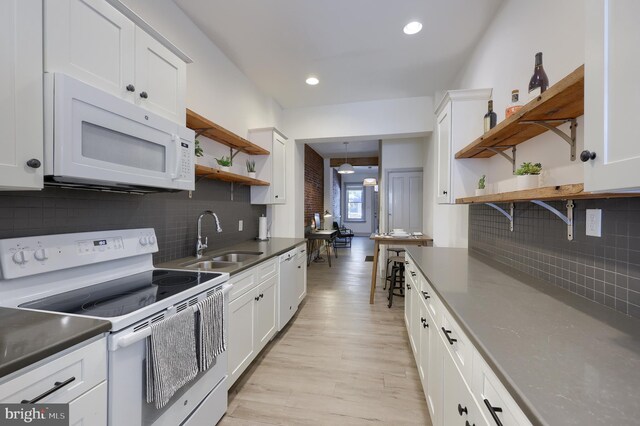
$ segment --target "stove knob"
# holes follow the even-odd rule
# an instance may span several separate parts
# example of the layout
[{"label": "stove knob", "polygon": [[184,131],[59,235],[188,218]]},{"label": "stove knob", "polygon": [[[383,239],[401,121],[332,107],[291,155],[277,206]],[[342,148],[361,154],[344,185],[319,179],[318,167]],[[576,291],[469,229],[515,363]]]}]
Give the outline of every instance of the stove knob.
[{"label": "stove knob", "polygon": [[155,236],[150,236],[148,239],[149,244],[151,245],[155,245],[156,241],[156,240]]},{"label": "stove knob", "polygon": [[39,249],[34,252],[34,258],[39,261],[44,261],[48,259],[47,253],[48,254],[46,249]]},{"label": "stove knob", "polygon": [[12,259],[16,264],[21,265],[25,264],[27,261],[26,256],[24,251],[17,251],[12,257]]},{"label": "stove knob", "polygon": [[146,246],[148,243],[147,237],[143,236],[144,237],[140,237],[139,241],[142,246]]}]

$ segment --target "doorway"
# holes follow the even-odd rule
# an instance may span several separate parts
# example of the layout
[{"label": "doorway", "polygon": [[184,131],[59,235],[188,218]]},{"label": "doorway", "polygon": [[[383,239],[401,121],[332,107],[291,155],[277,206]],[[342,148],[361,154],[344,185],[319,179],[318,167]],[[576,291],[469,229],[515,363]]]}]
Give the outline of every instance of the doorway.
[{"label": "doorway", "polygon": [[396,229],[402,229],[408,232],[422,232],[423,210],[423,172],[421,168],[418,169],[391,170],[387,172],[387,232]]}]

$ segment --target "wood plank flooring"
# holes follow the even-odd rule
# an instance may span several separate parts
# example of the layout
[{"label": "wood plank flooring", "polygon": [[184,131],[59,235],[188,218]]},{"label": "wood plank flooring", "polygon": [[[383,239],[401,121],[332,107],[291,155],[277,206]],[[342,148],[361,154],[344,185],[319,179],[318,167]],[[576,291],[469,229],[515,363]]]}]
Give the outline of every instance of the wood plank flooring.
[{"label": "wood plank flooring", "polygon": [[339,259],[332,258],[332,268],[326,263],[312,263],[308,270],[308,295],[291,323],[271,342],[230,390],[228,410],[219,425],[346,425],[377,424],[400,425],[431,425],[427,407],[405,328],[403,317],[403,298],[395,298],[392,309],[386,307],[386,294],[378,287],[375,305],[369,305],[369,290],[372,262],[365,262],[365,256],[373,254],[373,245],[366,237],[355,238],[351,249],[339,249]]}]

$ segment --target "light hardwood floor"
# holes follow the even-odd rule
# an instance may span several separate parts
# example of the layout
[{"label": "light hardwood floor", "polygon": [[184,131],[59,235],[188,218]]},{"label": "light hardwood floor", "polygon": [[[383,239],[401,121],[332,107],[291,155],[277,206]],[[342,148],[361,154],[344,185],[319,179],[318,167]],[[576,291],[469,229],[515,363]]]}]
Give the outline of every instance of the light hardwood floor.
[{"label": "light hardwood floor", "polygon": [[403,298],[395,298],[392,309],[386,307],[386,297],[380,286],[377,291],[375,305],[368,304],[372,262],[364,262],[365,256],[373,254],[373,245],[366,237],[355,238],[352,249],[339,249],[339,259],[332,258],[332,268],[326,263],[312,263],[308,270],[308,295],[291,323],[271,342],[230,390],[228,411],[219,425],[256,425],[267,424],[290,425],[356,425],[372,423],[394,425],[431,425],[428,410],[409,343],[403,319]]}]

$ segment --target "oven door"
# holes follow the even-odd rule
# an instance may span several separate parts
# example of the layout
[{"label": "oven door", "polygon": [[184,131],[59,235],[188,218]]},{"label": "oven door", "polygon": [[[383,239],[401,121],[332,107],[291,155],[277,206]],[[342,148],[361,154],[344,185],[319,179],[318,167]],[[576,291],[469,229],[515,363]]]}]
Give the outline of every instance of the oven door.
[{"label": "oven door", "polygon": [[[202,404],[216,407],[223,404],[226,410],[227,389],[222,389],[218,386],[226,387],[227,367],[227,350],[217,357],[215,363],[207,371],[199,373],[196,378],[181,388],[162,409],[156,409],[154,403],[146,403],[146,338],[149,334],[149,327],[144,326],[160,318],[165,318],[175,313],[173,308],[153,316],[144,322],[136,324],[109,336],[108,377],[108,422],[109,426],[133,425],[175,426],[181,424],[195,412],[201,410],[208,411]],[[225,333],[229,333],[227,328],[229,293],[232,285],[224,284],[221,288],[225,295],[224,321]],[[194,303],[192,299],[203,300],[208,292],[204,292],[174,306],[179,306],[185,303],[190,306]],[[213,401],[208,397],[215,388],[217,399],[224,398],[224,401]],[[215,424],[218,419],[211,419],[211,424]]]},{"label": "oven door", "polygon": [[150,187],[168,189],[194,189],[194,168],[193,131],[152,113],[134,104],[60,73],[46,75],[45,79],[49,108],[46,112],[45,165],[45,174],[53,177],[54,181],[66,183],[80,183],[101,185]]}]

